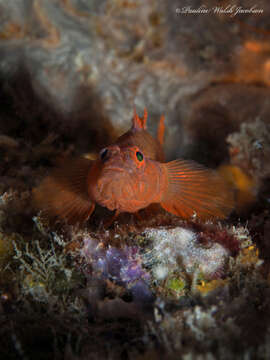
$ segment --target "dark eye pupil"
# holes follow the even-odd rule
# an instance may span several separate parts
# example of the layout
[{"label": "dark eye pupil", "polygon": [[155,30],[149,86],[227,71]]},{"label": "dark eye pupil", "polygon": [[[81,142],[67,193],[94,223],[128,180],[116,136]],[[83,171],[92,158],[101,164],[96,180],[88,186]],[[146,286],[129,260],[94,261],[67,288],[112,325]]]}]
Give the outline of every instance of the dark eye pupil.
[{"label": "dark eye pupil", "polygon": [[104,160],[105,159],[107,154],[108,154],[108,149],[103,149],[100,154],[101,161],[102,160]]},{"label": "dark eye pupil", "polygon": [[137,159],[140,161],[144,160],[143,159],[143,154],[141,152],[137,151],[136,154]]}]

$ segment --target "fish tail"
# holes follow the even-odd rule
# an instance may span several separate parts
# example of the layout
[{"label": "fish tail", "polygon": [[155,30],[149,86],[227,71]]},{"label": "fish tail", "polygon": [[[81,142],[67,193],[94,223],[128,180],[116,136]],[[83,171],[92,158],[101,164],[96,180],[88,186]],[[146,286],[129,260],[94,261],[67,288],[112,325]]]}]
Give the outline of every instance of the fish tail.
[{"label": "fish tail", "polygon": [[218,218],[222,219],[228,216],[234,207],[234,193],[232,188],[230,188],[225,180],[214,171],[206,168],[192,161],[180,160],[176,160],[163,164],[167,178],[167,187],[164,191],[161,203],[162,207],[169,212],[186,219],[195,216],[203,220]]},{"label": "fish tail", "polygon": [[50,175],[46,177],[38,187],[33,190],[33,201],[36,208],[42,210],[44,214],[50,217],[57,217],[66,220],[69,224],[82,223],[88,219],[94,210],[95,204],[89,197],[87,189],[87,178],[93,161],[83,158],[75,158],[73,159],[65,159],[60,166],[53,171]]},{"label": "fish tail", "polygon": [[160,119],[158,127],[157,139],[162,146],[164,143],[165,124],[164,123],[165,117],[163,114],[160,118]]}]

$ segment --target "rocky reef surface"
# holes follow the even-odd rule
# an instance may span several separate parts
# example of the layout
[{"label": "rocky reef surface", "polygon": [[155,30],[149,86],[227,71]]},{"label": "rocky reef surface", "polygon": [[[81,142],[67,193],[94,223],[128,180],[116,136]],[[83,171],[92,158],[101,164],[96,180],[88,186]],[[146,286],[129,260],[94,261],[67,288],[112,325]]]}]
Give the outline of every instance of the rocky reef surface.
[{"label": "rocky reef surface", "polygon": [[[270,171],[269,166],[270,144],[270,92],[269,1],[257,1],[255,8],[264,11],[233,14],[215,10],[217,2],[196,0],[163,2],[158,0],[142,1],[27,0],[11,1],[0,0],[0,301],[0,357],[7,359],[200,359],[270,359],[270,310],[269,306],[270,280]],[[98,207],[88,222],[82,226],[69,226],[64,223],[50,223],[32,205],[32,190],[63,156],[78,155],[94,158],[100,149],[129,128],[134,106],[141,115],[145,106],[149,113],[149,131],[155,135],[160,114],[165,114],[166,134],[165,149],[167,160],[182,157],[195,160],[218,171],[235,188],[236,208],[229,218],[221,222],[203,222],[198,218],[184,221],[158,208],[142,210],[139,218],[125,213],[108,229],[103,225],[109,213]],[[251,9],[254,4],[248,0],[230,4],[226,1],[220,1],[220,9]],[[201,13],[192,14],[191,9],[201,9]]]}]

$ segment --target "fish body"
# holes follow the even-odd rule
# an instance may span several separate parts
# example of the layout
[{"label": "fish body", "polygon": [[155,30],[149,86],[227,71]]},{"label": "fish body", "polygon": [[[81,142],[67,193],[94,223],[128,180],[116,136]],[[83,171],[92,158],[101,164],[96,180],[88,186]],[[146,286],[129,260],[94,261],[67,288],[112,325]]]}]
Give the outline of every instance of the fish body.
[{"label": "fish body", "polygon": [[165,163],[163,150],[164,126],[164,116],[160,120],[157,139],[153,138],[146,130],[147,113],[145,109],[144,116],[141,120],[134,111],[133,123],[130,130],[118,138],[116,142],[101,150],[99,158],[95,161],[82,158],[73,159],[64,163],[45,179],[34,191],[34,200],[38,208],[44,211],[50,216],[56,216],[65,219],[71,224],[78,222],[82,223],[89,218],[97,204],[119,213],[124,212],[134,213],[153,203],[160,203],[163,208],[169,212],[184,218],[189,218],[195,215],[202,219],[219,218],[224,218],[230,213],[233,207],[233,196],[232,191],[221,177],[216,173],[192,161],[182,160],[177,160]]}]

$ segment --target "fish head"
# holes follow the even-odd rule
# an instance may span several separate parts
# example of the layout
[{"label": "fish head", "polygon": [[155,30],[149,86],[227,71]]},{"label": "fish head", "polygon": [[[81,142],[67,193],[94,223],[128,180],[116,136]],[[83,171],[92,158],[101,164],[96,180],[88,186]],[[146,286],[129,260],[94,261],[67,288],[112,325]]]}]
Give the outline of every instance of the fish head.
[{"label": "fish head", "polygon": [[120,173],[129,174],[135,175],[143,171],[146,165],[146,160],[144,155],[137,146],[132,146],[120,148],[118,145],[112,145],[101,150],[100,155],[100,159],[102,171],[101,173],[103,177],[106,173],[110,176],[115,173],[119,172],[120,177]]},{"label": "fish head", "polygon": [[89,189],[92,198],[101,205],[106,207],[111,210],[116,210],[132,212],[143,205],[137,203],[142,182],[145,183],[145,172],[147,165],[147,159],[137,146],[132,146],[121,148],[116,145],[111,145],[101,150],[99,160],[99,171],[98,171],[94,182],[90,171],[89,176],[89,180],[92,181],[92,185]]}]

